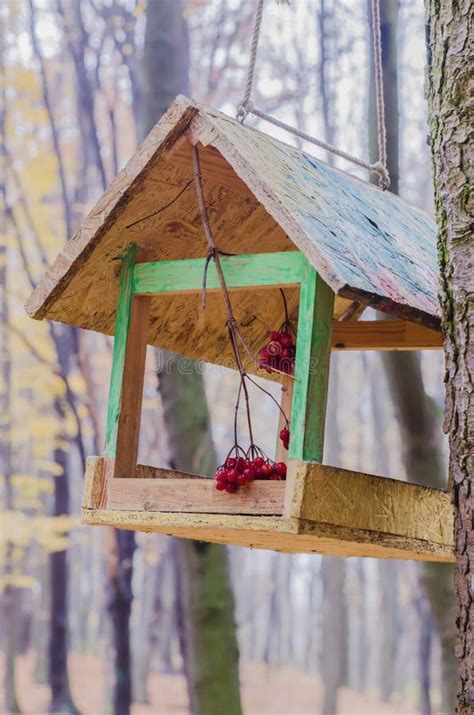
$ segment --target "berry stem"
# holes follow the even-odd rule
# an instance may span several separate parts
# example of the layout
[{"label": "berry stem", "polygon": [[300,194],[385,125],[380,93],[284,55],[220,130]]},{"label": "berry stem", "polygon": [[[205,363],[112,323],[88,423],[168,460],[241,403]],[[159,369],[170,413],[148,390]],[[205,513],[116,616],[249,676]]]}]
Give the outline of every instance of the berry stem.
[{"label": "berry stem", "polygon": [[236,445],[238,441],[238,412],[242,387],[242,382],[240,382],[237,397],[235,406],[234,419],[234,445]]},{"label": "berry stem", "polygon": [[252,428],[249,396],[246,382],[247,374],[243,366],[238,348],[235,331],[235,320],[233,319],[228,321],[229,334],[235,357],[238,365],[240,376],[239,399],[240,397],[241,388],[243,390],[246,406],[246,410],[249,433],[250,443],[253,444],[253,432]]},{"label": "berry stem", "polygon": [[248,380],[264,393],[270,397],[277,406],[279,410],[285,421],[286,427],[289,427],[290,423],[283,409],[280,404],[269,391],[268,391],[260,385],[252,378],[247,374],[246,376]]}]

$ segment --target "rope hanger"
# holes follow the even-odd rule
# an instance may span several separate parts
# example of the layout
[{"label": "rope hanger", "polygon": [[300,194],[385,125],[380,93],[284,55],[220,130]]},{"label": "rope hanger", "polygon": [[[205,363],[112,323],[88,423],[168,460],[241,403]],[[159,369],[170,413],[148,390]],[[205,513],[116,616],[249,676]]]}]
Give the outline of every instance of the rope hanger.
[{"label": "rope hanger", "polygon": [[383,90],[383,75],[380,24],[380,0],[371,0],[372,34],[372,40],[374,59],[374,73],[376,104],[378,159],[376,163],[370,163],[290,125],[278,119],[255,107],[251,99],[262,20],[264,0],[257,0],[256,8],[246,81],[242,101],[238,104],[236,117],[242,124],[250,113],[292,134],[377,175],[380,188],[386,190],[390,184],[390,180],[386,162],[386,133]]}]

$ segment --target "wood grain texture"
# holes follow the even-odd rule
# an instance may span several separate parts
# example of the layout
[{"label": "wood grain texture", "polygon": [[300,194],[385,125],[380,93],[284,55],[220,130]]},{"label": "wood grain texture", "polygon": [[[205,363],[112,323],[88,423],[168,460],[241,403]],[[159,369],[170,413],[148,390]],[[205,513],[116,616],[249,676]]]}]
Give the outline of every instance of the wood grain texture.
[{"label": "wood grain texture", "polygon": [[187,478],[179,473],[175,473],[175,478],[160,479],[158,468],[156,478],[130,478],[114,479],[109,481],[106,509],[123,510],[236,514],[282,515],[283,507],[285,482],[276,482],[256,481],[239,489],[238,493],[230,494],[216,490],[212,479],[200,478]]},{"label": "wood grain texture", "polygon": [[[181,141],[186,129],[209,145],[200,149],[205,195],[215,239],[222,250],[232,253],[262,253],[301,250],[336,293],[335,319],[350,311],[353,300],[381,307],[395,315],[434,327],[439,324],[434,228],[424,216],[393,196],[325,165],[308,155],[179,96],[91,212],[75,237],[69,241],[28,302],[27,310],[31,317],[52,319],[110,334],[114,331],[119,279],[116,256],[134,241],[149,243],[154,261],[204,257],[207,251],[192,181],[192,165],[189,141]],[[222,323],[222,305],[219,295],[210,295],[205,317],[199,314],[199,297],[191,295],[163,296],[152,300],[148,342],[192,358],[229,365],[231,354]],[[235,293],[236,314],[248,342],[257,350],[283,316],[277,289],[256,293],[246,290]],[[297,311],[296,289],[289,288],[287,297]]]},{"label": "wood grain texture", "polygon": [[89,509],[99,508],[105,506],[106,496],[106,483],[109,471],[114,462],[102,457],[91,456],[87,458],[86,465],[86,470],[83,487],[82,508]]},{"label": "wood grain texture", "polygon": [[419,539],[451,547],[453,543],[453,514],[450,496],[447,492],[402,481],[311,463],[300,463],[295,465],[294,503],[290,515],[304,520],[337,525],[343,527],[396,535],[410,539]]},{"label": "wood grain texture", "polygon": [[360,556],[364,557],[447,562],[453,562],[452,547],[415,539],[406,539],[395,535],[379,534],[363,530],[356,530],[311,522],[305,522],[277,517],[234,515],[190,514],[82,509],[82,520],[83,524],[111,526],[118,528],[165,534],[202,541],[243,546],[290,553],[316,553],[346,557]]},{"label": "wood grain texture", "polygon": [[146,339],[149,321],[150,305],[150,298],[146,296],[133,296],[131,302],[130,317],[122,379],[120,404],[118,422],[114,477],[130,476],[136,469],[139,441],[147,343]]},{"label": "wood grain texture", "polygon": [[333,321],[331,345],[333,350],[408,350],[443,349],[442,332],[427,328],[421,325],[402,320],[368,321],[351,320],[347,321]]},{"label": "wood grain texture", "polygon": [[[236,495],[224,495],[217,514],[212,499],[220,500],[221,495],[215,491],[206,497],[206,490],[213,489],[211,481],[192,475],[177,477],[174,471],[138,465],[136,473],[140,478],[108,479],[107,510],[100,498],[106,472],[114,461],[96,457],[89,459],[83,505],[83,523],[114,526],[121,528],[164,533],[212,542],[234,544],[292,552],[311,552],[345,556],[364,556],[441,561],[452,561],[452,513],[448,494],[439,490],[321,465],[292,462],[289,466],[294,478],[293,500],[287,516],[223,513],[227,503],[232,509]],[[253,483],[260,490],[272,492],[281,509],[284,483]],[[190,488],[200,499],[209,498],[205,512],[195,512],[189,496]],[[174,510],[178,499],[192,511],[153,511],[160,499]],[[250,492],[241,496],[247,505],[239,508],[251,509]],[[263,491],[256,498],[262,498]]]}]

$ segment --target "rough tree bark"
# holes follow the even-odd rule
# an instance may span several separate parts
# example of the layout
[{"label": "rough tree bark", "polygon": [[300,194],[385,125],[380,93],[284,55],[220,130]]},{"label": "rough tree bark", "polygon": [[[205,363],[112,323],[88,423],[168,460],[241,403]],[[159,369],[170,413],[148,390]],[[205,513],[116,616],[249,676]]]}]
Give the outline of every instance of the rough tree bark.
[{"label": "rough tree bark", "polygon": [[[438,438],[438,421],[436,405],[425,392],[419,356],[415,353],[405,352],[383,352],[382,360],[389,387],[390,394],[401,433],[402,457],[409,480],[439,488],[446,488],[445,466]],[[442,657],[442,679],[441,683],[443,711],[452,712],[456,688],[454,649],[454,592],[452,582],[452,567],[444,564],[424,563],[421,567],[421,579],[429,599],[435,625],[440,638]],[[387,158],[391,181],[390,190],[397,194],[399,190],[399,108],[398,85],[398,46],[397,39],[398,3],[391,0],[381,0],[380,8],[381,13],[382,57],[384,76],[384,97],[387,126]],[[375,115],[374,97],[372,91],[369,103],[369,142],[372,159],[376,156],[376,130],[373,119]],[[373,89],[373,80],[369,85]]]},{"label": "rough tree bark", "polygon": [[[238,666],[238,651],[234,620],[234,602],[225,547],[177,539],[175,546],[179,567],[179,586],[178,593],[181,637],[191,710],[194,715],[241,715]],[[166,369],[159,371],[159,388],[163,405],[172,463],[176,469],[210,475],[216,465],[211,435],[209,414],[202,376],[195,365],[181,372],[178,358],[166,353],[160,357],[166,361]],[[181,1],[164,0],[159,3],[149,3],[147,9],[143,82],[143,133],[148,132],[165,110],[174,96],[180,92],[189,93],[189,63],[188,34]]]},{"label": "rough tree bark", "polygon": [[459,685],[457,712],[461,715],[474,713],[474,543],[473,536],[474,502],[472,488],[474,469],[474,250],[473,220],[474,208],[472,181],[473,92],[474,88],[472,28],[474,6],[471,0],[426,0],[428,53],[427,72],[427,88],[436,213],[438,228],[438,253],[441,278],[440,296],[443,315],[446,396],[444,429],[449,435],[450,457],[450,474],[455,512],[455,551],[456,555],[455,584],[457,599],[457,646]]}]

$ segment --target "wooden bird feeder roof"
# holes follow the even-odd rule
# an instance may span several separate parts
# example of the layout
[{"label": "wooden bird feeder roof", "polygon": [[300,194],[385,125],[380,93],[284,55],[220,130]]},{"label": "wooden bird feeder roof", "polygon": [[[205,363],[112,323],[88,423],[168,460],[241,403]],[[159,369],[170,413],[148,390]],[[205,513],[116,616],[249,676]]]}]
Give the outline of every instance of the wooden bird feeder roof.
[{"label": "wooden bird feeder roof", "polygon": [[[437,296],[436,228],[426,216],[396,196],[350,176],[301,151],[180,95],[96,204],[74,237],[66,244],[27,303],[27,314],[36,319],[47,318],[113,335],[114,331],[119,283],[120,261],[115,260],[132,242],[148,248],[147,261],[164,261],[205,257],[208,251],[193,183],[192,144],[199,144],[205,196],[215,239],[221,250],[234,254],[249,254],[300,251],[336,294],[334,318],[346,317],[369,305],[405,320],[439,330],[440,312]],[[186,356],[221,363],[230,359],[229,342],[223,325],[221,296],[210,290],[205,315],[199,316],[200,299],[186,291],[153,297],[148,342]],[[283,310],[275,289],[238,291],[234,309],[251,345],[258,348],[265,339],[267,330],[276,327],[275,312]],[[286,293],[293,318],[297,315],[297,289],[289,287]]]}]

